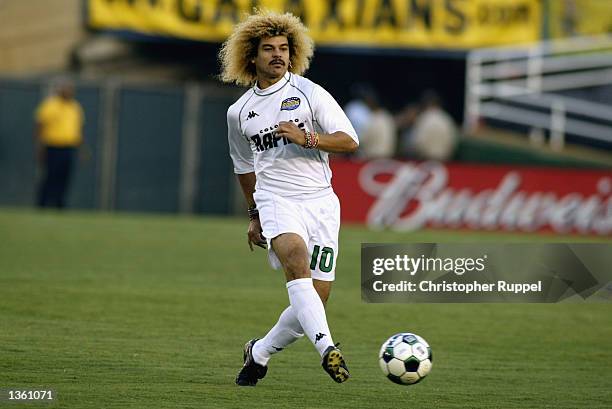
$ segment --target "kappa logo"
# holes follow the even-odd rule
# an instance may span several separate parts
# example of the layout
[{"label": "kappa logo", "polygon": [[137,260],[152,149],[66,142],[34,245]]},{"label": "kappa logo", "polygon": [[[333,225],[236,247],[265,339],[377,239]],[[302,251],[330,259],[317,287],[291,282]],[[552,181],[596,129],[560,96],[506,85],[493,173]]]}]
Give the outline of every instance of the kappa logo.
[{"label": "kappa logo", "polygon": [[259,116],[260,115],[255,112],[255,111],[251,111],[248,113],[247,120],[254,118],[255,116]]},{"label": "kappa logo", "polygon": [[321,333],[317,333],[319,334],[316,334],[315,339],[315,343],[316,343],[322,339],[322,338],[326,336],[326,334]]},{"label": "kappa logo", "polygon": [[300,105],[300,99],[297,97],[291,97],[282,101],[280,110],[286,110],[288,111],[297,109]]}]

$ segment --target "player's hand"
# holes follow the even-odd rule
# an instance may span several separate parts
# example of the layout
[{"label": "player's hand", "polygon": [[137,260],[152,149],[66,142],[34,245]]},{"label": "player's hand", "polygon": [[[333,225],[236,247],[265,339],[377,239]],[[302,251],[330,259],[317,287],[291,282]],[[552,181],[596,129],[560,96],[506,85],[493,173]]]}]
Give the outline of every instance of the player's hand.
[{"label": "player's hand", "polygon": [[248,239],[248,243],[251,251],[254,251],[253,244],[266,250],[267,246],[267,242],[265,238],[262,233],[263,231],[259,220],[260,219],[256,218],[250,221],[247,233]]},{"label": "player's hand", "polygon": [[292,142],[301,146],[305,145],[306,139],[305,132],[301,129],[293,122],[281,121],[275,133],[275,137],[278,138],[284,137],[288,139]]}]

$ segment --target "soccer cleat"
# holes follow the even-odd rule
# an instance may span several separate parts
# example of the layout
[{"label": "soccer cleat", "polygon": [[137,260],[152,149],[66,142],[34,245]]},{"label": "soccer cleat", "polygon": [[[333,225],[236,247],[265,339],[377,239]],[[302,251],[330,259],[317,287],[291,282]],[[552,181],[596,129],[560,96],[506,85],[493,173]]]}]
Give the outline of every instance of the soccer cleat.
[{"label": "soccer cleat", "polygon": [[267,372],[267,366],[263,366],[255,362],[252,353],[253,346],[259,339],[252,339],[245,344],[243,352],[243,357],[244,363],[242,368],[235,380],[235,383],[240,386],[254,386],[257,384],[258,380],[264,378]]},{"label": "soccer cleat", "polygon": [[339,344],[334,345],[336,346],[331,346],[326,349],[323,355],[322,362],[322,366],[325,371],[329,374],[332,379],[338,383],[345,382],[349,377],[349,371],[345,363],[343,355],[340,349],[338,348]]}]

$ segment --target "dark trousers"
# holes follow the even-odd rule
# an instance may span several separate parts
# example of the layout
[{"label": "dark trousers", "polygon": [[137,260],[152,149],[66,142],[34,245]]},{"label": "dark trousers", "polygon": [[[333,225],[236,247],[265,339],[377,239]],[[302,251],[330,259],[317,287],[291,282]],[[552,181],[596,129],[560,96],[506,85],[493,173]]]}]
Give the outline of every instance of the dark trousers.
[{"label": "dark trousers", "polygon": [[66,203],[66,196],[73,169],[76,152],[76,148],[68,148],[46,147],[44,164],[45,166],[45,174],[38,193],[38,206],[43,207],[49,207],[64,208]]}]

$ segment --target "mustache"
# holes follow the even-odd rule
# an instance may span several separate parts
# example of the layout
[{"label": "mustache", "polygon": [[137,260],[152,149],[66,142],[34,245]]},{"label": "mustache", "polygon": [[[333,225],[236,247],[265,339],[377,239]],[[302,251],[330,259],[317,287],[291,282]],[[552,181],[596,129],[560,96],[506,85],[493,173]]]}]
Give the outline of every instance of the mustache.
[{"label": "mustache", "polygon": [[272,65],[276,63],[282,63],[280,64],[285,65],[285,62],[282,60],[278,59],[276,60],[270,61],[272,62],[268,65]]}]

